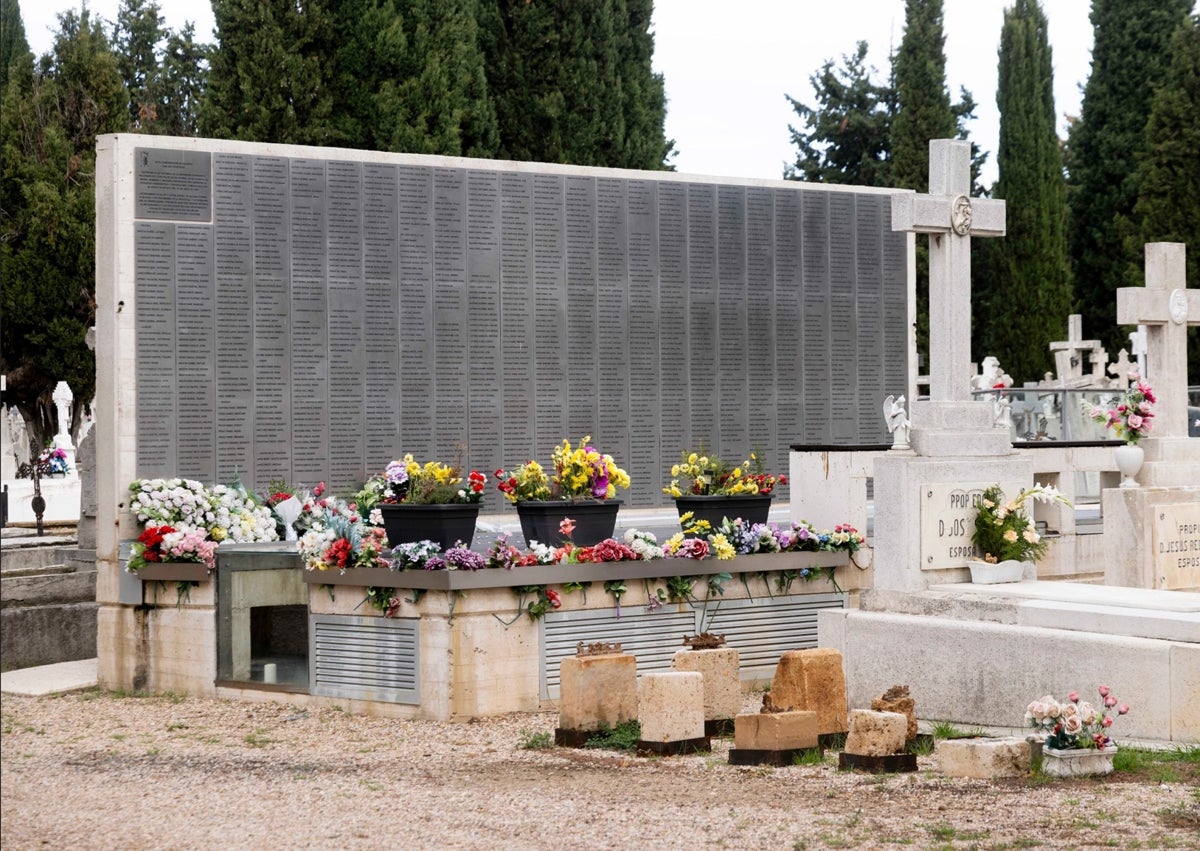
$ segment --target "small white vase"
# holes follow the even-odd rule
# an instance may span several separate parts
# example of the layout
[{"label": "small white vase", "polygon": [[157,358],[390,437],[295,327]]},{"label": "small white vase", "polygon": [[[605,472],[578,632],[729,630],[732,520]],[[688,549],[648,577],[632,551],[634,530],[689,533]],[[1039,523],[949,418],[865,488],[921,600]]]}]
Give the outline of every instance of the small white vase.
[{"label": "small white vase", "polygon": [[1118,749],[1114,744],[1102,749],[1078,749],[1060,750],[1048,747],[1042,748],[1042,773],[1058,777],[1068,777],[1110,774],[1113,769],[1113,760]]},{"label": "small white vase", "polygon": [[1144,450],[1141,446],[1134,444],[1123,444],[1114,450],[1115,463],[1123,478],[1120,484],[1120,488],[1135,488],[1139,486],[1136,477],[1144,462]]},{"label": "small white vase", "polygon": [[971,573],[971,580],[973,584],[992,584],[1022,581],[1025,570],[1025,562],[1011,559],[995,563],[978,560],[968,560],[967,564]]}]

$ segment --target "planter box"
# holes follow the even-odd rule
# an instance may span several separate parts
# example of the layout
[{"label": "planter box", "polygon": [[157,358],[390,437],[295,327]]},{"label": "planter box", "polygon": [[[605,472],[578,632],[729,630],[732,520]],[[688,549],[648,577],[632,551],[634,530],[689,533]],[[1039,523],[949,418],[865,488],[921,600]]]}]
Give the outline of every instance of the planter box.
[{"label": "planter box", "polygon": [[988,562],[976,560],[968,560],[972,584],[992,584],[1022,581],[1025,569],[1025,563],[1017,560],[1008,560],[993,564]]},{"label": "planter box", "polygon": [[598,582],[620,579],[628,580],[651,579],[675,576],[705,576],[723,572],[734,574],[846,566],[850,561],[848,553],[816,552],[745,555],[725,562],[712,558],[699,561],[686,559],[547,565],[473,571],[396,571],[368,568],[333,571],[304,570],[304,581],[309,584],[385,587],[449,591],[577,582]]},{"label": "planter box", "polygon": [[769,495],[748,494],[746,495],[723,496],[686,495],[675,499],[678,512],[681,517],[688,512],[693,512],[695,520],[706,520],[714,527],[719,526],[726,517],[731,520],[740,518],[748,524],[767,523],[773,497]]},{"label": "planter box", "polygon": [[480,507],[480,503],[456,503],[452,504],[382,504],[378,506],[382,514],[388,542],[391,546],[428,539],[437,542],[445,552],[460,541],[469,548],[472,542]]},{"label": "planter box", "polygon": [[1042,748],[1042,773],[1057,777],[1068,777],[1110,774],[1113,769],[1113,761],[1118,748],[1114,745],[1101,749],[1078,749],[1060,750],[1048,747]]},{"label": "planter box", "polygon": [[169,562],[165,563],[149,564],[134,572],[134,576],[143,581],[190,581],[195,582],[204,581],[212,578],[212,574],[204,564],[196,562]]}]

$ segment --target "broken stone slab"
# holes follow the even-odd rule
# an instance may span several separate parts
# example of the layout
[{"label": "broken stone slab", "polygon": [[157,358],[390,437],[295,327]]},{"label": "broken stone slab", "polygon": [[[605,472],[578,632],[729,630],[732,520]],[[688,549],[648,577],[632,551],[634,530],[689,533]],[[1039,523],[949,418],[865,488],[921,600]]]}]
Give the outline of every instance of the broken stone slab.
[{"label": "broken stone slab", "polygon": [[555,735],[557,744],[580,746],[594,734],[638,718],[638,688],[635,656],[624,653],[614,653],[605,655],[571,656],[564,658],[560,665],[559,725]]},{"label": "broken stone slab", "polygon": [[1022,776],[1031,770],[1031,744],[1026,739],[1007,737],[1003,738],[964,739],[943,740],[937,743],[934,755],[940,771],[950,777],[985,779],[1004,777]]},{"label": "broken stone slab", "polygon": [[812,649],[784,651],[777,665],[770,692],[764,699],[764,708],[773,711],[814,711],[817,715],[818,732],[823,735],[848,731],[846,691],[841,652],[827,648]]},{"label": "broken stone slab", "polygon": [[915,701],[909,694],[909,687],[896,685],[891,688],[881,696],[872,699],[870,708],[875,711],[900,713],[905,715],[908,720],[906,735],[906,741],[914,741],[917,735],[918,727],[915,712]]},{"label": "broken stone slab", "polygon": [[903,714],[870,710],[857,709],[850,711],[849,722],[849,731],[844,752],[860,756],[886,756],[903,752],[906,745],[907,719]]}]

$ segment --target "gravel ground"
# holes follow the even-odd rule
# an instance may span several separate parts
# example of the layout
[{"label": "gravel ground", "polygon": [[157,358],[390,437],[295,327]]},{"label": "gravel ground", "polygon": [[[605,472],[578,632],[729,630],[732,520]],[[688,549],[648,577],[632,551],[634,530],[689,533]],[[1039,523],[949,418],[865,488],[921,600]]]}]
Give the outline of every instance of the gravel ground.
[{"label": "gravel ground", "polygon": [[50,698],[3,697],[0,834],[3,849],[52,848],[510,848],[886,848],[1200,848],[1199,792],[1180,783],[1130,782],[1116,778],[1052,781],[1030,778],[988,782],[945,778],[936,772],[934,757],[921,757],[917,773],[881,776],[838,771],[834,752],[821,765],[778,768],[729,766],[730,739],[715,739],[711,755],[644,759],[615,751],[522,748],[534,733],[552,733],[558,718],[552,713],[501,717],[465,724],[393,720],[350,715],[335,709],[300,709],[284,704],[118,695],[94,691]]}]

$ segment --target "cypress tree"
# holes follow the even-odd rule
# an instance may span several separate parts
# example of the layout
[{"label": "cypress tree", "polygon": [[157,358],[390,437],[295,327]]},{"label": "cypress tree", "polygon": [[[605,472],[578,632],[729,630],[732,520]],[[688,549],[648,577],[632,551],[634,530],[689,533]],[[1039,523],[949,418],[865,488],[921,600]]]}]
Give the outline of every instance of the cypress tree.
[{"label": "cypress tree", "polygon": [[3,214],[0,218],[0,302],[6,330],[0,341],[0,366],[7,378],[6,396],[26,420],[34,447],[41,447],[56,429],[52,391],[59,380],[66,380],[74,392],[74,420],[94,392],[95,360],[84,339],[94,320],[95,147],[97,135],[125,130],[128,123],[127,92],[102,28],[92,22],[85,6],[81,13],[68,12],[59,16],[60,27],[52,49],[34,70],[10,77],[0,124],[4,177]]},{"label": "cypress tree", "polygon": [[0,94],[6,89],[9,76],[9,67],[15,61],[23,61],[30,56],[30,49],[25,33],[18,0],[5,0],[0,7]]},{"label": "cypress tree", "polygon": [[[1125,245],[1126,255],[1142,258],[1146,242],[1178,242],[1187,245],[1186,279],[1193,288],[1200,279],[1200,16],[1187,18],[1172,38],[1171,62],[1165,82],[1154,98],[1145,134],[1148,153],[1138,169],[1140,196],[1133,213],[1140,222],[1140,232]],[[1200,328],[1188,327],[1188,363],[1189,385],[1200,385]],[[1144,280],[1144,263],[1138,263],[1127,269],[1127,285],[1141,285]]]},{"label": "cypress tree", "polygon": [[809,78],[817,96],[816,106],[812,107],[785,95],[808,133],[789,125],[792,143],[799,149],[796,162],[785,169],[784,179],[884,187],[892,185],[890,174],[890,132],[895,100],[895,91],[888,86],[871,83],[870,74],[876,70],[865,67],[868,43],[859,40],[855,53],[842,55],[842,66],[835,70],[833,60],[827,60],[820,70]]},{"label": "cypress tree", "polygon": [[118,66],[130,96],[129,108],[131,128],[151,130],[157,119],[157,106],[152,91],[159,66],[158,44],[166,38],[160,6],[156,0],[122,0],[113,31],[112,42]]},{"label": "cypress tree", "polygon": [[202,134],[219,138],[298,144],[327,145],[345,141],[334,121],[334,102],[332,86],[333,25],[321,0],[212,0],[218,43],[212,54],[205,96],[201,104],[199,123]]},{"label": "cypress tree", "polygon": [[188,22],[181,31],[170,33],[161,56],[161,69],[155,77],[151,91],[156,105],[156,119],[151,131],[162,135],[195,136],[198,132],[198,113],[205,86],[207,67],[208,47],[195,41],[193,24]]},{"label": "cypress tree", "polygon": [[570,0],[494,0],[495,12],[486,12],[487,74],[499,124],[501,156],[517,160],[650,169],[663,168],[673,146],[664,136],[665,96],[662,78],[651,70],[653,38],[649,31],[652,4],[647,0],[597,0],[585,4]]},{"label": "cypress tree", "polygon": [[1007,200],[1006,236],[989,251],[994,288],[989,292],[976,290],[974,301],[984,308],[975,314],[981,321],[974,339],[982,344],[975,352],[978,358],[993,354],[1017,382],[1040,379],[1052,364],[1047,344],[1065,329],[1072,302],[1065,229],[1066,205],[1062,156],[1056,132],[1052,61],[1046,17],[1037,0],[1018,0],[1005,12],[1000,44],[997,103],[1000,114],[998,161],[999,177],[993,195]]},{"label": "cypress tree", "polygon": [[1071,128],[1067,153],[1071,226],[1067,240],[1074,267],[1075,295],[1087,334],[1103,341],[1110,352],[1128,346],[1127,333],[1116,326],[1115,289],[1132,283],[1127,276],[1131,267],[1142,267],[1142,249],[1126,241],[1125,237],[1141,232],[1134,209],[1141,191],[1138,164],[1148,153],[1145,131],[1155,93],[1169,77],[1170,38],[1190,10],[1194,0],[1094,0],[1090,17],[1095,33],[1092,55],[1092,70],[1084,89],[1080,121]]}]

